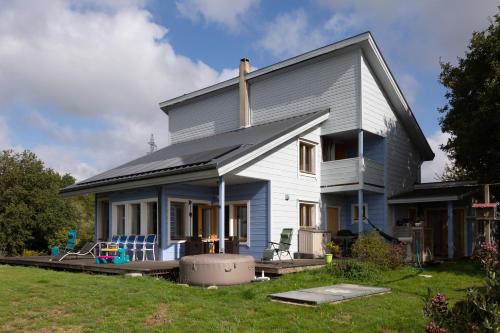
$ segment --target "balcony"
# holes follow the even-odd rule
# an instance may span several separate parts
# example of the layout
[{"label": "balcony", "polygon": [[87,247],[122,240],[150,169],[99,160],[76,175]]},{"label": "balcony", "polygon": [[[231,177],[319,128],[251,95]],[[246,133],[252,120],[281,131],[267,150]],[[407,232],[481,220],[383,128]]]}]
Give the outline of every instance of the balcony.
[{"label": "balcony", "polygon": [[[320,183],[322,193],[327,193],[338,192],[348,190],[355,190],[360,189],[358,168],[359,164],[359,157],[323,162],[322,161],[320,171],[321,179]],[[365,159],[364,185],[377,188],[381,188],[384,187],[384,166],[382,163],[366,158]]]}]

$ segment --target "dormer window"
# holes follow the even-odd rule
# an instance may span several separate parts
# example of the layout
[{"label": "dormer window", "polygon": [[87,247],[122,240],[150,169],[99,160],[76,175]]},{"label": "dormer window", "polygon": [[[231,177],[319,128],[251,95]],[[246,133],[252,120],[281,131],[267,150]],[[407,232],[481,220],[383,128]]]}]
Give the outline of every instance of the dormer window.
[{"label": "dormer window", "polygon": [[299,141],[299,168],[300,172],[310,174],[316,174],[315,165],[315,144],[303,141]]}]

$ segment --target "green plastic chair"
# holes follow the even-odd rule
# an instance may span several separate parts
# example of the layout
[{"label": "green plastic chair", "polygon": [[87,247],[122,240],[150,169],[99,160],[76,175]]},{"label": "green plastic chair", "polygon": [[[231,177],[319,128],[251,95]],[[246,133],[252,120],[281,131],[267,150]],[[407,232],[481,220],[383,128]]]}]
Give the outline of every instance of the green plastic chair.
[{"label": "green plastic chair", "polygon": [[284,228],[281,234],[279,243],[273,242],[269,242],[268,247],[263,251],[262,261],[269,261],[273,259],[276,254],[281,262],[282,259],[282,255],[288,255],[293,262],[293,258],[290,252],[291,245],[293,233],[293,229],[289,228]]}]

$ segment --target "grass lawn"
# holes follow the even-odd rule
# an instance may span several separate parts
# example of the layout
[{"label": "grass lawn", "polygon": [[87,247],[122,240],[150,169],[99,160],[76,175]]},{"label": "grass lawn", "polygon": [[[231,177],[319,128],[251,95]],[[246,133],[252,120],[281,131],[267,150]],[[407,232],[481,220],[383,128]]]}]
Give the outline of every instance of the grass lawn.
[{"label": "grass lawn", "polygon": [[[214,290],[181,286],[167,281],[150,278],[129,278],[79,273],[56,272],[48,270],[0,265],[0,332],[91,332],[137,332],[141,331],[196,332],[284,332],[326,331],[345,332],[377,332],[383,329],[398,332],[422,332],[425,323],[422,314],[423,297],[427,295],[427,288],[445,293],[452,303],[463,296],[467,288],[482,285],[482,279],[477,267],[468,262],[454,262],[427,269],[425,273],[433,276],[429,279],[418,277],[419,271],[409,268],[385,273],[380,281],[367,283],[335,279],[323,269],[287,275],[265,283],[221,288]],[[270,293],[333,284],[340,282],[350,282],[383,286],[392,288],[392,293],[364,298],[342,303],[308,307],[271,302],[265,296]]]}]

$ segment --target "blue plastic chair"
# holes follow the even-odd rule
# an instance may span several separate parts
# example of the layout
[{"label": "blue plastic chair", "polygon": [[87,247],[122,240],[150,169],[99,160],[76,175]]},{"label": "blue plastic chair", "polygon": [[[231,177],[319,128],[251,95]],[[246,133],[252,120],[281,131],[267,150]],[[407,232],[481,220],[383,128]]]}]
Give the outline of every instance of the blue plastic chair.
[{"label": "blue plastic chair", "polygon": [[126,244],[126,249],[133,262],[135,259],[135,241],[137,236],[135,235],[131,235],[129,236],[128,236]]},{"label": "blue plastic chair", "polygon": [[156,234],[150,234],[146,236],[146,239],[143,251],[144,252],[143,257],[143,261],[146,260],[148,260],[147,255],[147,251],[152,252],[154,261],[156,260],[155,256],[156,240]]},{"label": "blue plastic chair", "polygon": [[144,260],[145,253],[144,251],[146,235],[138,235],[135,241],[134,253],[134,257],[138,260],[139,260],[138,253],[141,252],[142,254],[142,260]]}]

